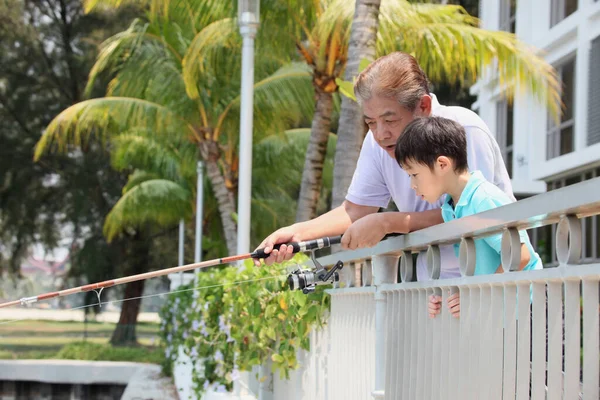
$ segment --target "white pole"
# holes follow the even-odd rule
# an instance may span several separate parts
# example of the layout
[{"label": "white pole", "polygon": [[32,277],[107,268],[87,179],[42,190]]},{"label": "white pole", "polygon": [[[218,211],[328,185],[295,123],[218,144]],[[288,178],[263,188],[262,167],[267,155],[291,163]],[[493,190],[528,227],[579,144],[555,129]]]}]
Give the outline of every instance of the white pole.
[{"label": "white pole", "polygon": [[197,164],[197,184],[196,219],[195,242],[195,249],[194,262],[197,263],[201,261],[202,257],[202,234],[203,212],[203,161],[199,160]]},{"label": "white pole", "polygon": [[237,234],[238,238],[237,249],[238,254],[242,254],[251,251],[250,246],[251,190],[252,169],[253,121],[253,96],[254,74],[254,40],[257,30],[257,26],[244,24],[240,26],[240,32],[243,37],[242,58],[241,106],[240,129],[239,169],[238,204],[238,229]]},{"label": "white pole", "polygon": [[[242,50],[241,102],[238,183],[238,207],[237,254],[243,254],[250,251],[250,218],[252,166],[253,104],[254,69],[254,41],[259,23],[259,16],[260,0],[238,0],[238,21],[240,28],[240,33],[243,39]],[[234,381],[234,393],[241,397],[249,394],[251,385],[251,377],[249,372],[243,372],[238,380]],[[261,398],[260,392],[256,397]]]},{"label": "white pole", "polygon": [[[179,239],[178,260],[178,266],[180,266],[184,265],[184,228],[185,228],[183,219],[181,219],[179,223]],[[183,285],[183,272],[180,272],[179,275],[180,281],[180,285]]]}]

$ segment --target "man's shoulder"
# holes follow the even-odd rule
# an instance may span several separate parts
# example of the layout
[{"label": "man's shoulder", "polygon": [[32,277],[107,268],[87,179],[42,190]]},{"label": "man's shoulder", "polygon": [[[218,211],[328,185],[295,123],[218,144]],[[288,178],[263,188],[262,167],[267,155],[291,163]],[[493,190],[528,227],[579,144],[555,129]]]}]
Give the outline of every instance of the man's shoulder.
[{"label": "man's shoulder", "polygon": [[491,134],[487,125],[479,115],[473,111],[467,108],[459,106],[448,106],[440,105],[432,111],[433,115],[451,119],[459,123],[464,127],[467,134],[476,133],[474,134],[480,133]]}]

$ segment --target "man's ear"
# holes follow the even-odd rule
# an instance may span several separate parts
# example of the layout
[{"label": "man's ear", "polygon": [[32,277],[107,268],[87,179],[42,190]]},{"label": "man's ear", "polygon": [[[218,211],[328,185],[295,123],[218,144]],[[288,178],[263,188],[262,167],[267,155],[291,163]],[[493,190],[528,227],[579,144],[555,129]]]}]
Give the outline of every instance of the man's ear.
[{"label": "man's ear", "polygon": [[422,96],[417,107],[417,111],[420,116],[426,117],[430,116],[431,112],[432,103],[432,99],[430,95],[427,94]]}]

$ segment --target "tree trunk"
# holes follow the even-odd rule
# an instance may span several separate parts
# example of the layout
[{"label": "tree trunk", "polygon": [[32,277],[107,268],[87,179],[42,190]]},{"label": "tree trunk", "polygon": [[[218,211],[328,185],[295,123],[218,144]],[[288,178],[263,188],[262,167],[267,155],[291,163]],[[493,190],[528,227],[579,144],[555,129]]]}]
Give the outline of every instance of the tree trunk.
[{"label": "tree trunk", "polygon": [[[355,170],[363,138],[362,112],[356,102],[342,95],[342,100],[334,167],[332,202],[332,208],[339,206],[344,200]],[[351,35],[349,44],[348,59],[344,80],[351,81],[358,73],[358,67],[361,59],[366,58],[372,61],[376,55],[376,42],[379,23],[378,19],[381,0],[356,0],[356,5],[354,17],[351,29]]]},{"label": "tree trunk", "polygon": [[136,332],[137,318],[140,310],[141,302],[140,296],[142,296],[145,282],[143,279],[139,281],[131,282],[126,284],[124,294],[124,299],[128,299],[132,298],[132,300],[126,301],[123,302],[119,320],[110,340],[110,344],[118,346],[137,345],[137,339]]},{"label": "tree trunk", "polygon": [[237,226],[233,218],[233,214],[235,213],[235,204],[232,199],[228,190],[222,173],[216,161],[209,158],[206,162],[207,174],[218,203],[218,207],[223,227],[229,255],[234,255],[237,250]]},{"label": "tree trunk", "polygon": [[307,149],[302,179],[297,208],[296,222],[306,221],[315,217],[319,198],[321,193],[323,169],[327,149],[327,145],[330,131],[332,110],[333,110],[333,98],[332,93],[328,93],[316,87],[317,99],[312,123],[310,140]]},{"label": "tree trunk", "polygon": [[[130,299],[121,303],[122,306],[119,320],[110,340],[111,345],[137,345],[137,339],[136,332],[137,318],[140,310],[141,302],[140,296],[143,294],[145,280],[126,283],[123,298]],[[125,275],[130,275],[142,273],[148,271],[150,264],[150,243],[140,233],[136,233],[130,240],[126,254],[128,266],[125,270]]]}]

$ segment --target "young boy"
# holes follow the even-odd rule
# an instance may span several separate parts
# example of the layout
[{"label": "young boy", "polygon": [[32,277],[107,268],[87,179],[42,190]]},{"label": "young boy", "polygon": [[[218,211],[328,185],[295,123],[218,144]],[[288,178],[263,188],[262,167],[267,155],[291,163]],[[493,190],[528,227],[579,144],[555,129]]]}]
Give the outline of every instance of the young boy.
[{"label": "young boy", "polygon": [[[440,117],[416,118],[408,125],[398,139],[395,150],[395,156],[398,163],[410,175],[411,185],[417,196],[431,203],[436,203],[444,193],[446,198],[442,204],[442,217],[445,222],[482,212],[513,202],[501,189],[486,180],[479,171],[468,172],[466,135],[463,127],[452,120]],[[501,258],[501,233],[475,240],[476,254],[475,275],[485,274],[502,273]],[[541,259],[531,246],[527,233],[523,230],[520,234],[522,244],[520,270],[542,269]],[[460,301],[458,293],[448,297],[448,306],[453,316],[460,317]],[[431,296],[429,303],[429,314],[431,318],[440,313],[441,303],[441,296]],[[458,257],[459,244],[455,244],[454,248]]]}]

